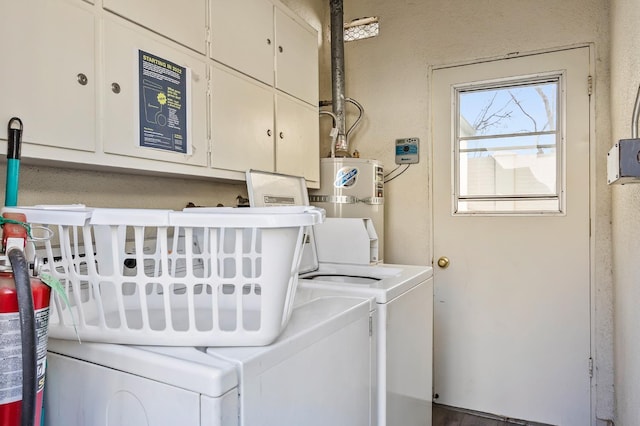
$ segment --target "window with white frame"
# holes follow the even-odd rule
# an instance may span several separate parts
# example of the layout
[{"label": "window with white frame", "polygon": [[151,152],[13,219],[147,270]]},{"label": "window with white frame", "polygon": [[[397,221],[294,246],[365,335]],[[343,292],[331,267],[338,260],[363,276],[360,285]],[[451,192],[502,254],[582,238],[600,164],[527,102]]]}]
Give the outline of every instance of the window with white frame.
[{"label": "window with white frame", "polygon": [[455,118],[454,162],[455,178],[454,213],[459,214],[526,214],[563,213],[562,149],[563,135],[561,115],[562,74],[556,74],[463,85],[454,88]]}]

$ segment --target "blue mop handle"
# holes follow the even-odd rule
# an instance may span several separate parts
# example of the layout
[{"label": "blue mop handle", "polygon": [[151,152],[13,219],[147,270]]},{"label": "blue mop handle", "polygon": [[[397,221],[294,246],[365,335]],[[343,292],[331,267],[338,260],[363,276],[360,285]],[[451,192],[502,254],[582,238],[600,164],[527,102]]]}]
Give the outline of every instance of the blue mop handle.
[{"label": "blue mop handle", "polygon": [[[14,117],[9,120],[7,132],[8,143],[7,148],[7,170],[6,181],[5,204],[7,207],[17,206],[19,181],[20,154],[23,125],[21,119]],[[19,123],[19,128],[11,128],[14,122]]]}]

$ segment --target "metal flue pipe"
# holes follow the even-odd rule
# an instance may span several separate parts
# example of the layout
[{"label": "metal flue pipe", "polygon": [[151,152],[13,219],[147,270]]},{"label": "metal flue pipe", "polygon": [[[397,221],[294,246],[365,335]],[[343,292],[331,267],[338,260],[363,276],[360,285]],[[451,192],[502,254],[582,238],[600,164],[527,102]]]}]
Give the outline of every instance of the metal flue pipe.
[{"label": "metal flue pipe", "polygon": [[336,117],[336,126],[338,133],[335,143],[335,156],[340,157],[350,157],[346,133],[345,100],[345,73],[344,50],[344,32],[343,9],[343,0],[330,0],[331,26],[331,42],[332,96],[332,106],[333,112]]}]

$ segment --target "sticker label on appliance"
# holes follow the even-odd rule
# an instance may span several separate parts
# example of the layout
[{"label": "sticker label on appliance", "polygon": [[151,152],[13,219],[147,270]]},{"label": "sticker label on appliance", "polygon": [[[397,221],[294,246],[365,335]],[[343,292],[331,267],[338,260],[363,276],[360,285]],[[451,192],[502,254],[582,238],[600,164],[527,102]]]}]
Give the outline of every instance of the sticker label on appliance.
[{"label": "sticker label on appliance", "polygon": [[138,143],[140,147],[152,148],[184,154],[190,154],[188,143],[188,124],[190,120],[188,104],[190,92],[190,70],[177,64],[144,51],[138,49],[139,127]]},{"label": "sticker label on appliance", "polygon": [[[20,321],[18,312],[0,313],[0,358],[4,361],[0,362],[0,404],[5,404],[20,401],[22,397],[22,351]],[[41,391],[44,387],[46,364],[48,322],[49,318],[49,308],[44,308],[35,311],[37,349],[37,391]]]},{"label": "sticker label on appliance", "polygon": [[375,184],[375,189],[376,197],[381,198],[385,197],[384,196],[383,183],[384,185],[384,172],[382,167],[380,166],[376,166],[374,170],[376,183]]},{"label": "sticker label on appliance", "polygon": [[359,172],[357,167],[344,167],[340,169],[336,174],[336,178],[333,185],[337,188],[348,187],[346,188],[353,186],[356,182],[357,176]]},{"label": "sticker label on appliance", "polygon": [[270,195],[263,195],[263,201],[265,206],[290,206],[295,205],[295,198],[290,196]]}]

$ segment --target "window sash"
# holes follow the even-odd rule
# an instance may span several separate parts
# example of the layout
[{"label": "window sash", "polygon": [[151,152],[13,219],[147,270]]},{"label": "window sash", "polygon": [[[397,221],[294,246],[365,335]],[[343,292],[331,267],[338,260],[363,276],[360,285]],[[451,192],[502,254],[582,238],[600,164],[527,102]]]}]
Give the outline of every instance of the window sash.
[{"label": "window sash", "polygon": [[[454,156],[453,160],[454,184],[453,214],[534,214],[563,213],[564,206],[563,191],[563,152],[564,130],[562,126],[563,90],[563,73],[555,73],[530,77],[523,77],[483,83],[473,83],[453,87],[454,117]],[[463,134],[461,127],[461,96],[469,92],[510,90],[527,86],[534,87],[553,84],[555,88],[553,123],[547,123],[541,131],[501,132],[477,134]],[[540,150],[555,151],[555,183],[548,193],[533,192],[527,193],[518,192],[502,194],[481,193],[469,194],[461,190],[462,173],[468,173],[469,169],[463,170],[463,160],[468,161],[468,154],[485,153],[492,156],[498,168],[497,161],[491,153],[513,151],[516,158],[524,150]],[[518,139],[525,142],[527,138],[543,138],[545,143],[508,143]],[[469,147],[473,142],[483,143],[491,140],[496,143],[487,146]],[[516,172],[513,171],[514,187],[516,183]],[[549,142],[549,137],[553,137],[554,142]],[[513,208],[507,207],[510,201]],[[502,144],[495,141],[506,141]],[[499,193],[495,185],[493,189]],[[555,130],[544,129],[548,127]]]}]

